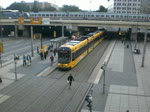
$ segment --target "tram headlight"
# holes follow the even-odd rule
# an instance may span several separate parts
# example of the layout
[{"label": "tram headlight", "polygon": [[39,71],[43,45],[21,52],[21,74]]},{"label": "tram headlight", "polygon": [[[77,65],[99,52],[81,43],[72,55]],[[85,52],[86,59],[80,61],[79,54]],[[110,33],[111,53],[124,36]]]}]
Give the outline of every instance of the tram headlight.
[{"label": "tram headlight", "polygon": [[69,66],[67,65],[69,64],[64,64],[65,67]]},{"label": "tram headlight", "polygon": [[68,64],[64,64],[58,63],[58,66],[63,67],[68,67]]}]

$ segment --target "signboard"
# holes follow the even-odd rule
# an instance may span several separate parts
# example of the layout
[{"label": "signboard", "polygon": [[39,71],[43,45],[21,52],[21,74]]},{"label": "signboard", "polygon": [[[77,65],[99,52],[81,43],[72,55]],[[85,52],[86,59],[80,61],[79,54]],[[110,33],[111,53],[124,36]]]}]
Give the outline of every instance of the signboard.
[{"label": "signboard", "polygon": [[4,50],[3,49],[3,43],[0,42],[0,52],[1,54]]},{"label": "signboard", "polygon": [[47,25],[51,24],[50,23],[50,18],[42,18],[42,24]]},{"label": "signboard", "polygon": [[30,23],[33,24],[42,24],[42,18],[30,18]]},{"label": "signboard", "polygon": [[42,36],[40,33],[35,33],[37,34],[34,34],[33,38],[36,39],[36,38],[40,38],[41,40]]},{"label": "signboard", "polygon": [[24,24],[24,18],[18,18],[18,24]]}]

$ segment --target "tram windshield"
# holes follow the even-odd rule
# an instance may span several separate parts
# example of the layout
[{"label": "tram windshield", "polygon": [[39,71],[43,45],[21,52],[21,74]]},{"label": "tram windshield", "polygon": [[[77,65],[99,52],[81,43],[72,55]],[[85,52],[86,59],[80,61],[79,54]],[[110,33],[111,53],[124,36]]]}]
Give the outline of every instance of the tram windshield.
[{"label": "tram windshield", "polygon": [[70,56],[71,56],[69,51],[58,51],[58,63],[63,63],[64,64],[69,63],[71,59],[70,60]]}]

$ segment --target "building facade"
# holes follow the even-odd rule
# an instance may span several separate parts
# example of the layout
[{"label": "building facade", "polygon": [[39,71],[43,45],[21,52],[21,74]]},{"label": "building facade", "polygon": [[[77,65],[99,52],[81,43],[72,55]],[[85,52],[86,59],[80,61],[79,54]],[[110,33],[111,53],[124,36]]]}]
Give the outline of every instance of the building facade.
[{"label": "building facade", "polygon": [[141,0],[108,0],[108,12],[113,13],[119,13],[132,14],[136,14],[140,13],[141,5]]},{"label": "building facade", "polygon": [[29,7],[31,10],[35,5],[39,8],[42,9],[50,7],[53,7],[57,9],[58,11],[59,9],[58,5],[46,2],[38,2],[37,0],[31,3],[26,3]]}]

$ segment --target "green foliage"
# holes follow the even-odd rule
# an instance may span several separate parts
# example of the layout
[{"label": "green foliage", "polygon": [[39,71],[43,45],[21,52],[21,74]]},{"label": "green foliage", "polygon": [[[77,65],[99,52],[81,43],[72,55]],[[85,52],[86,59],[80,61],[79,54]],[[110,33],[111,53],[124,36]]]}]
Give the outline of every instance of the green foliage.
[{"label": "green foliage", "polygon": [[106,8],[103,6],[99,6],[99,8],[98,12],[107,12],[107,8]]},{"label": "green foliage", "polygon": [[56,11],[58,10],[54,7],[50,7],[42,9],[42,11]]},{"label": "green foliage", "polygon": [[24,3],[17,3],[15,2],[13,3],[8,7],[5,9],[17,10],[26,12],[30,11],[30,10],[29,6]]},{"label": "green foliage", "polygon": [[61,10],[61,11],[70,12],[77,12],[82,10],[80,9],[78,9],[80,8],[74,5],[63,5],[62,9]]}]

